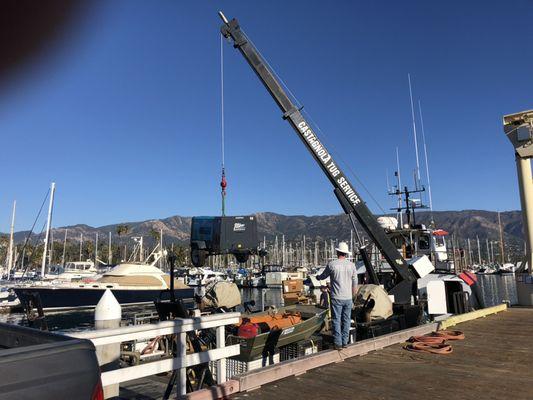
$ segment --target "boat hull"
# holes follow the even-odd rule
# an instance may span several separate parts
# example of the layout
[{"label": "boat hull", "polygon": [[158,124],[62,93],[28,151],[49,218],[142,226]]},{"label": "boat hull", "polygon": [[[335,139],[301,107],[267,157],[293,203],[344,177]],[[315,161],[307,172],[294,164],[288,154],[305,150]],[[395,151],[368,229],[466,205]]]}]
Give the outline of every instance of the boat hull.
[{"label": "boat hull", "polygon": [[[278,312],[291,311],[296,311],[301,313],[303,321],[290,327],[277,331],[273,331],[261,334],[249,339],[244,339],[237,336],[229,335],[228,340],[229,344],[240,344],[241,352],[236,358],[242,361],[250,361],[262,357],[266,346],[278,348],[284,346],[303,340],[309,339],[313,334],[322,328],[327,314],[327,309],[323,309],[310,305],[301,305],[298,304],[279,308]],[[268,314],[268,312],[263,312],[259,313],[254,313],[251,315],[258,316]],[[244,313],[242,317],[247,317]],[[275,339],[275,343],[270,342]]]},{"label": "boat hull", "polygon": [[[38,294],[44,310],[61,310],[81,308],[95,308],[106,289],[107,288],[72,288],[50,287],[26,287],[22,288],[14,288],[18,298],[23,304],[33,294]],[[149,304],[160,298],[162,291],[161,289],[127,289],[113,288],[110,289],[117,300],[121,305],[132,305]],[[176,289],[175,292],[176,299],[189,299],[194,297],[194,289],[188,288],[186,289]],[[167,290],[163,298],[168,299],[169,293]]]}]

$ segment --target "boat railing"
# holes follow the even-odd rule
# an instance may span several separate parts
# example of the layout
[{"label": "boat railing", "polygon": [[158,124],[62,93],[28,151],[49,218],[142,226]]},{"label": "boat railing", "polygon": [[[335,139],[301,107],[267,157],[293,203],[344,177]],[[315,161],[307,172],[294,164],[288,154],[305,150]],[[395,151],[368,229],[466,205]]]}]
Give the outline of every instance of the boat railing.
[{"label": "boat railing", "polygon": [[[217,383],[220,384],[226,381],[226,358],[241,354],[239,344],[226,346],[225,341],[225,326],[239,323],[240,313],[232,312],[185,319],[179,319],[151,324],[133,325],[119,328],[95,330],[82,332],[69,333],[69,335],[78,338],[91,340],[96,348],[115,344],[119,346],[124,342],[151,339],[161,336],[170,335],[176,335],[177,350],[175,357],[142,363],[138,365],[102,372],[101,377],[103,387],[109,386],[166,372],[178,370],[178,378],[176,382],[178,390],[178,395],[186,395],[186,368],[205,363],[216,361],[217,374],[216,375]],[[216,347],[208,350],[192,353],[187,353],[187,332],[216,328]]]}]

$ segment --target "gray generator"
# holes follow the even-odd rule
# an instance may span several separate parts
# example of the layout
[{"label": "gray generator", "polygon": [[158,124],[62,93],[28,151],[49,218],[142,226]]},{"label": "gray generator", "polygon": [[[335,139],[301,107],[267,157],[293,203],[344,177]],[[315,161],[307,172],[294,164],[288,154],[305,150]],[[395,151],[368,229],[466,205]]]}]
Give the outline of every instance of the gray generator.
[{"label": "gray generator", "polygon": [[193,217],[191,225],[191,260],[194,266],[199,267],[203,266],[208,255],[233,254],[239,263],[245,263],[251,254],[258,254],[258,245],[257,222],[255,216],[236,216],[208,217],[202,217]]}]

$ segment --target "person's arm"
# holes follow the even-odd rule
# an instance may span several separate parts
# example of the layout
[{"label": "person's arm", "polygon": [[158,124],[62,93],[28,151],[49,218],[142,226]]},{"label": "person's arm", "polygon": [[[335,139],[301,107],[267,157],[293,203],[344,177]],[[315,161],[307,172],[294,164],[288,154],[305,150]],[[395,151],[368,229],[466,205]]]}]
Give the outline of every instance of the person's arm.
[{"label": "person's arm", "polygon": [[331,273],[329,266],[329,262],[328,264],[324,270],[321,274],[316,276],[316,279],[320,281],[323,280],[324,280],[330,276],[330,271]]},{"label": "person's arm", "polygon": [[358,285],[358,279],[357,270],[354,264],[352,279],[352,297],[355,297],[357,293]]}]

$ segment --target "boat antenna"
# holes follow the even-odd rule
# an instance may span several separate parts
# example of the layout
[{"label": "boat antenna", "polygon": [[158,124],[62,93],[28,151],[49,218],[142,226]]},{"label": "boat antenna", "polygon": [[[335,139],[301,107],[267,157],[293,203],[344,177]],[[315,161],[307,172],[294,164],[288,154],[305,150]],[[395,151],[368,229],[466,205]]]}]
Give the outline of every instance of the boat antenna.
[{"label": "boat antenna", "polygon": [[226,191],[227,183],[225,175],[225,133],[224,129],[225,125],[224,116],[224,73],[223,50],[223,42],[222,35],[220,35],[220,66],[221,88],[221,157],[222,162],[221,169],[221,180],[220,184],[221,188],[221,215],[225,217],[225,203]]},{"label": "boat antenna", "polygon": [[398,147],[396,147],[396,155],[397,169],[396,173],[397,181],[398,206],[398,214],[400,225],[400,229],[404,228],[403,227],[403,214],[401,209],[402,207],[402,199],[401,190],[402,192],[401,179],[400,167],[399,152]]},{"label": "boat antenna", "polygon": [[434,225],[433,210],[432,195],[429,168],[427,150],[424,127],[422,111],[421,105],[421,101],[418,99],[419,112],[421,125],[423,144],[424,156],[425,160],[426,176],[428,188],[429,206],[430,210],[431,224]]},{"label": "boat antenna", "polygon": [[416,162],[415,185],[415,189],[418,190],[420,185],[420,175],[419,156],[416,127],[414,107],[413,103],[412,88],[410,74],[409,72],[408,74],[409,89],[410,99],[411,111],[412,117],[413,131],[415,148]]}]

